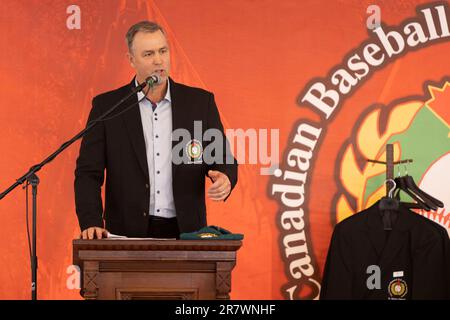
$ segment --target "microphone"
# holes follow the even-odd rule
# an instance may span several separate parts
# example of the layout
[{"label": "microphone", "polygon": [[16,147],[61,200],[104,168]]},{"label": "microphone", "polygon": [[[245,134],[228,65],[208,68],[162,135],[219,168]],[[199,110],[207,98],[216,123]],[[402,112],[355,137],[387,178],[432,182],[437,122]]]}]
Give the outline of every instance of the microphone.
[{"label": "microphone", "polygon": [[145,79],[145,81],[140,84],[135,88],[136,92],[143,90],[147,85],[151,88],[160,83],[161,83],[161,79],[158,75],[154,74]]},{"label": "microphone", "polygon": [[161,80],[161,79],[158,75],[154,74],[146,78],[145,83],[150,87],[152,87],[156,85],[160,84]]}]

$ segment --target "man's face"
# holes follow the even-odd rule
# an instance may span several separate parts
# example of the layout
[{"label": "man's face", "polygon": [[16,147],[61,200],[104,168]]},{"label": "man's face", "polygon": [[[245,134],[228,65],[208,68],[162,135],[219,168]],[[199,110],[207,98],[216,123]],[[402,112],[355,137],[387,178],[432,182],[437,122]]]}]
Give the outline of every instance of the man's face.
[{"label": "man's face", "polygon": [[139,83],[144,81],[149,75],[156,74],[161,77],[161,83],[165,84],[169,75],[170,67],[170,56],[168,44],[166,38],[162,32],[159,30],[153,33],[147,32],[139,32],[135,34],[131,50],[128,54],[128,57],[131,65],[136,71],[137,79]]}]

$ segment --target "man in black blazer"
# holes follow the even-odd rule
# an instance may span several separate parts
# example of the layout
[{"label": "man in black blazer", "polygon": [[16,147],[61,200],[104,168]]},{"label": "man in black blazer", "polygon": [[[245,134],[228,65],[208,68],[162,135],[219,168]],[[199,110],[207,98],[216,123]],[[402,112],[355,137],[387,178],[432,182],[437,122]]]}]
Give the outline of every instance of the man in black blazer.
[{"label": "man in black blazer", "polygon": [[[128,57],[131,65],[136,71],[136,76],[131,83],[116,90],[94,97],[88,123],[104,113],[150,75],[158,75],[159,83],[133,96],[86,134],[82,141],[75,171],[75,194],[76,210],[82,232],[80,238],[90,239],[106,237],[109,233],[132,237],[178,238],[180,233],[195,231],[207,225],[205,199],[205,176],[214,181],[207,194],[214,201],[225,201],[237,182],[237,163],[230,152],[213,94],[204,90],[180,84],[169,78],[170,64],[169,46],[163,29],[154,22],[144,21],[132,26],[127,33]],[[213,160],[202,158],[202,153],[211,141],[203,141],[203,132],[211,129],[219,133],[223,143],[223,152],[212,152]],[[178,142],[171,134],[177,130],[188,133],[192,140]],[[106,171],[105,206],[103,211],[101,191]],[[201,124],[201,134],[198,138],[198,124]],[[183,153],[183,162],[178,161]]]}]

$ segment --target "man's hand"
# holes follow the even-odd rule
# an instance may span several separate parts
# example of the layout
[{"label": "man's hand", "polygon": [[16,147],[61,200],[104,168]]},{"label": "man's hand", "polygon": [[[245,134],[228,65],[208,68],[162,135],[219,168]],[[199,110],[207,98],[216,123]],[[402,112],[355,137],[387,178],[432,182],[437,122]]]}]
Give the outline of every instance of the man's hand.
[{"label": "man's hand", "polygon": [[82,232],[78,239],[87,239],[91,240],[94,239],[98,239],[107,238],[108,236],[108,231],[105,229],[98,227],[92,227],[88,228],[83,231]]},{"label": "man's hand", "polygon": [[211,187],[209,188],[208,193],[208,197],[213,200],[215,201],[219,201],[223,200],[228,196],[231,191],[231,184],[229,179],[228,176],[221,172],[212,170],[208,170],[208,176],[212,179],[213,183]]}]

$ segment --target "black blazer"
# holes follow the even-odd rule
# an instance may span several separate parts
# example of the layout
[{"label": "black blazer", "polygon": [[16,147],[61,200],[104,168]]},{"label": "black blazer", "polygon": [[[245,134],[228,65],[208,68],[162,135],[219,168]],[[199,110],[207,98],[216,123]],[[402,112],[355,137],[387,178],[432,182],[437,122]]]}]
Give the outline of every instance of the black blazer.
[{"label": "black blazer", "polygon": [[[134,95],[105,120],[99,123],[86,134],[81,143],[79,156],[76,163],[75,178],[75,194],[76,210],[81,230],[95,226],[104,227],[112,233],[133,237],[146,237],[148,228],[150,200],[149,177],[143,131],[137,97]],[[233,189],[237,182],[237,162],[231,155],[232,163],[228,165],[224,158],[223,163],[192,163],[172,164],[173,194],[180,232],[193,232],[207,225],[205,199],[205,180],[208,170],[219,170],[227,175]],[[173,130],[180,128],[187,129],[194,139],[194,120],[202,121],[202,130],[213,128],[219,129],[224,138],[223,128],[213,94],[204,90],[179,84],[170,79]],[[134,78],[131,83],[116,90],[97,95],[93,100],[88,122],[97,118],[117,102],[128,94],[135,85]],[[101,195],[101,187],[104,181],[106,168],[105,209],[103,210]],[[133,103],[137,104],[127,111],[123,111]],[[229,145],[227,141],[224,153],[229,151]],[[203,141],[203,149],[207,146],[208,142]],[[173,147],[179,142],[173,140]]]},{"label": "black blazer", "polygon": [[[438,224],[424,217],[409,210],[401,204],[391,231],[384,231],[381,214],[377,202],[369,208],[349,217],[335,226],[324,270],[320,299],[365,299],[369,300],[388,299],[450,299],[450,241],[446,230]],[[380,288],[368,287],[367,282],[373,284],[371,276],[377,274],[372,270],[368,270],[368,266],[379,266]],[[400,288],[398,292],[394,290]]]}]

